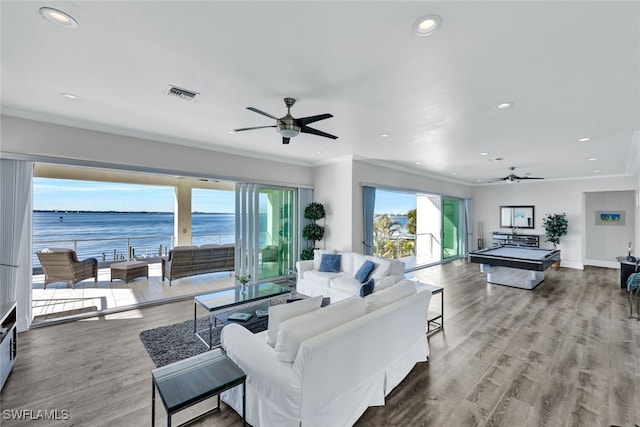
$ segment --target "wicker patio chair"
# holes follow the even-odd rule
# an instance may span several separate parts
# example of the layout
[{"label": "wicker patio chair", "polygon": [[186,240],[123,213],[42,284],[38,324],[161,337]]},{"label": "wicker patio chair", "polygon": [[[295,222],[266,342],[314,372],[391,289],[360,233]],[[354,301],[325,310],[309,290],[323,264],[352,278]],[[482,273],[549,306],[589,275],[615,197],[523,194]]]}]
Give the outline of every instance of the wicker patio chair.
[{"label": "wicker patio chair", "polygon": [[261,262],[264,267],[264,262],[278,262],[278,254],[279,250],[278,246],[272,245],[271,245],[262,249],[261,254]]},{"label": "wicker patio chair", "polygon": [[89,258],[79,262],[75,251],[70,249],[45,249],[36,253],[45,274],[44,288],[46,289],[47,284],[58,282],[66,282],[71,283],[73,289],[76,283],[86,279],[94,277],[97,284],[98,278],[98,262],[96,258]]}]

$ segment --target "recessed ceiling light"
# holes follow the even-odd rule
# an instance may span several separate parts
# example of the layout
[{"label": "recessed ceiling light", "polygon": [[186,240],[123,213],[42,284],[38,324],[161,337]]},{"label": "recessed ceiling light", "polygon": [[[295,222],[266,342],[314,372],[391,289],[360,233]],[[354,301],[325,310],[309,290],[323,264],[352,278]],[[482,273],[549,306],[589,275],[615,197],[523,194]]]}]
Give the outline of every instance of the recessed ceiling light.
[{"label": "recessed ceiling light", "polygon": [[496,105],[496,108],[501,109],[505,109],[509,108],[514,105],[513,104],[512,102],[507,102]]},{"label": "recessed ceiling light", "polygon": [[232,130],[231,131],[227,131],[227,133],[232,135],[236,134],[236,132]]},{"label": "recessed ceiling light", "polygon": [[479,154],[482,156],[486,156],[489,154],[487,152],[483,152]]},{"label": "recessed ceiling light", "polygon": [[600,173],[600,170],[593,170],[593,173]]},{"label": "recessed ceiling light", "polygon": [[66,13],[59,10],[47,7],[43,7],[39,9],[40,13],[44,18],[53,23],[66,28],[77,28],[78,24],[76,20],[71,16]]},{"label": "recessed ceiling light", "polygon": [[481,179],[477,179],[476,182],[482,182],[482,180]]},{"label": "recessed ceiling light", "polygon": [[61,93],[60,95],[64,98],[72,100],[78,100],[79,98],[79,97],[73,94],[67,93]]},{"label": "recessed ceiling light", "polygon": [[422,163],[418,161],[414,163],[417,165],[420,165]]},{"label": "recessed ceiling light", "polygon": [[450,173],[453,175],[457,175],[457,173],[455,172]]},{"label": "recessed ceiling light", "polygon": [[597,160],[597,158],[589,158],[588,161],[593,161]]},{"label": "recessed ceiling light", "polygon": [[382,138],[386,138],[390,136],[390,134],[384,133],[383,133],[379,135]]},{"label": "recessed ceiling light", "polygon": [[314,153],[319,154],[323,153],[321,152],[323,151],[317,151]]},{"label": "recessed ceiling light", "polygon": [[587,137],[583,137],[585,138],[581,138],[577,141],[582,142],[586,142],[591,140],[591,138]]},{"label": "recessed ceiling light", "polygon": [[440,26],[442,22],[442,18],[437,15],[429,15],[423,17],[419,19],[414,23],[413,28],[414,33],[418,36],[427,36],[434,33]]}]

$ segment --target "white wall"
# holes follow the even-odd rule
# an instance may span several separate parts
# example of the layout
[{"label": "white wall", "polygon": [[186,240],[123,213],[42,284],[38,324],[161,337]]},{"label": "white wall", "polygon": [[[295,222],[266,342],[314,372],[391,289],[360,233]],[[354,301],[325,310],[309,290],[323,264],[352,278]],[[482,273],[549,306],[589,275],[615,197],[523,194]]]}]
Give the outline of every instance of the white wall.
[{"label": "white wall", "polygon": [[[354,196],[352,192],[352,161],[350,157],[345,157],[334,162],[316,167],[314,172],[314,201],[322,203],[326,210],[325,227],[325,235],[323,241],[318,243],[320,248],[334,249],[344,251],[352,251],[352,242],[351,237],[352,227],[353,205],[352,200]],[[362,244],[354,249],[361,252]]]},{"label": "white wall", "polygon": [[[568,218],[568,234],[562,238],[560,246],[563,267],[583,268],[584,258],[584,248],[585,224],[583,198],[584,192],[636,190],[637,178],[632,176],[617,177],[550,181],[522,182],[515,184],[497,184],[475,187],[473,192],[474,208],[474,233],[477,228],[478,222],[483,222],[485,245],[490,246],[492,231],[507,231],[499,227],[499,205],[535,205],[534,230],[526,230],[527,233],[543,235],[541,239],[541,247],[552,248],[550,243],[544,242],[544,232],[542,220],[546,213],[566,213]],[[475,235],[474,242],[479,237]]]},{"label": "white wall", "polygon": [[248,180],[279,185],[296,186],[311,186],[313,181],[312,169],[309,167],[268,160],[170,144],[146,139],[134,138],[119,135],[76,128],[5,116],[0,116],[1,136],[0,154],[10,157],[13,154],[80,161],[88,165],[120,166],[134,170],[152,170],[169,174],[208,177],[238,181]]},{"label": "white wall", "polygon": [[[612,191],[610,192],[591,192],[585,193],[585,257],[584,264],[605,267],[617,267],[616,257],[626,255],[629,241],[633,241],[635,237],[635,191]],[[625,211],[625,225],[598,225],[596,221],[596,211]]]}]

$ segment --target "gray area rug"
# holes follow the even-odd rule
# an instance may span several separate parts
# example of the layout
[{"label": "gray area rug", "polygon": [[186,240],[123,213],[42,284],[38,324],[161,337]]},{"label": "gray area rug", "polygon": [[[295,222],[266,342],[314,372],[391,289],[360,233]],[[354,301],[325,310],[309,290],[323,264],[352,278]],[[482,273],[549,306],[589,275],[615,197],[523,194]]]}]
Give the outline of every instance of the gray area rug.
[{"label": "gray area rug", "polygon": [[[194,334],[194,320],[189,320],[184,322],[142,331],[139,337],[157,368],[204,352],[210,349],[199,339]],[[255,323],[251,325],[246,326],[251,332],[256,333],[267,329],[268,321],[266,318],[264,321]],[[213,329],[212,341],[214,347],[220,344],[220,333],[222,326]],[[208,329],[208,317],[198,318],[198,330]]]},{"label": "gray area rug", "polygon": [[[139,335],[142,342],[155,365],[160,367],[210,350],[201,340],[194,335],[194,321],[192,319],[184,322],[143,331]],[[271,305],[282,304],[292,299],[307,297],[292,290],[291,295],[271,298]],[[231,310],[227,309],[219,313],[236,311],[249,312],[262,307],[266,301],[262,301],[246,306],[239,307]],[[264,331],[268,326],[268,318],[263,321],[244,326],[253,333]],[[214,347],[220,344],[220,332],[223,326],[213,329],[212,342]],[[208,329],[208,316],[198,318],[197,330]]]}]

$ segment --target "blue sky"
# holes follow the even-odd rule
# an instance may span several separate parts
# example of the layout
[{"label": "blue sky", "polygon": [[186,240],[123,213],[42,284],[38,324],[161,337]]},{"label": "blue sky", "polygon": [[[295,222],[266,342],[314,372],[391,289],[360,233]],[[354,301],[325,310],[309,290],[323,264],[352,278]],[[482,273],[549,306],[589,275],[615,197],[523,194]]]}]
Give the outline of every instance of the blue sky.
[{"label": "blue sky", "polygon": [[389,191],[377,190],[376,192],[375,209],[374,214],[391,213],[398,213],[405,214],[410,210],[416,208],[416,194]]},{"label": "blue sky", "polygon": [[[117,183],[111,183],[43,178],[33,178],[33,210],[81,210],[104,211],[139,211],[174,212],[174,188],[170,187]],[[235,209],[235,195],[233,191],[202,190],[196,188],[192,194],[192,205],[194,211],[205,212],[228,212],[233,213]]]},{"label": "blue sky", "polygon": [[[33,210],[81,210],[104,211],[139,211],[172,212],[174,208],[174,191],[172,187],[117,183],[110,183],[44,178],[35,177],[33,181],[34,196],[33,201]],[[225,191],[194,189],[192,195],[192,210],[200,212],[235,212],[235,193],[231,191]],[[404,213],[416,207],[416,198],[414,194],[377,190],[376,195],[375,213]]]}]

